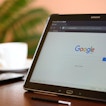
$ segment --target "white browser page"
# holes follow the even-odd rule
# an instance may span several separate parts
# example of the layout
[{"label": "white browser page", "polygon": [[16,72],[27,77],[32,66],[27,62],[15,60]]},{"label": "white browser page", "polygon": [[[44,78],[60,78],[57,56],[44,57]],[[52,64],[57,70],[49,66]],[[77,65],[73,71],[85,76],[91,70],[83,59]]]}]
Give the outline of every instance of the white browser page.
[{"label": "white browser page", "polygon": [[30,82],[33,82],[47,84],[62,86],[69,87],[79,88],[91,90],[103,91],[106,92],[106,79],[105,81],[106,75],[106,51],[105,47],[106,43],[106,34],[104,33],[100,33],[74,32],[49,32],[46,39],[36,64],[34,69],[33,74],[30,80]]}]

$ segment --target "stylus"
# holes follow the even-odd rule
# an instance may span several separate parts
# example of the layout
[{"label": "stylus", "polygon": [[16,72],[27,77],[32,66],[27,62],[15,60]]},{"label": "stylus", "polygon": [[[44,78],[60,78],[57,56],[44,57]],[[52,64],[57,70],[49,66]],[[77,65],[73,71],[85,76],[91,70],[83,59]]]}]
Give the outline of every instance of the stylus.
[{"label": "stylus", "polygon": [[43,101],[56,103],[65,104],[69,106],[71,106],[71,102],[60,100],[56,100],[44,98],[32,97],[33,100],[39,100]]}]

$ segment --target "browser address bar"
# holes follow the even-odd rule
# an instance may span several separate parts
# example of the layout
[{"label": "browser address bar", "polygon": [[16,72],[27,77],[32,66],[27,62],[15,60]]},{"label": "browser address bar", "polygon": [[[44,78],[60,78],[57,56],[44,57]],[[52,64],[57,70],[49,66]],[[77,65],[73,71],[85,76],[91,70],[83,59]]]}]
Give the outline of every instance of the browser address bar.
[{"label": "browser address bar", "polygon": [[62,29],[65,30],[84,30],[87,31],[85,30],[89,31],[93,31],[91,30],[96,31],[106,31],[106,26],[63,26]]}]

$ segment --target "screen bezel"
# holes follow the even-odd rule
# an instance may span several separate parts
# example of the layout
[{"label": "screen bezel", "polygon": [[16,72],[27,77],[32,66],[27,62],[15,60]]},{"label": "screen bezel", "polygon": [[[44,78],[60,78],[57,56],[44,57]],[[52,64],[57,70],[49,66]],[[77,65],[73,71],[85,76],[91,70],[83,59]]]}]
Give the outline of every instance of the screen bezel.
[{"label": "screen bezel", "polygon": [[65,15],[60,15],[54,14],[50,16],[48,20],[47,24],[43,33],[40,40],[37,48],[33,58],[33,62],[30,69],[29,68],[29,72],[27,78],[25,82],[24,87],[27,90],[33,91],[37,91],[51,93],[59,95],[61,95],[75,97],[89,99],[95,100],[102,101],[106,102],[106,93],[104,92],[94,91],[82,89],[75,88],[65,87],[45,84],[38,83],[34,83],[30,82],[30,79],[32,75],[34,68],[37,62],[37,60],[39,56],[41,50],[45,41],[47,34],[50,28],[51,23],[53,22],[51,21],[60,21],[64,20],[77,21],[106,21],[106,15],[104,14],[81,14]]}]

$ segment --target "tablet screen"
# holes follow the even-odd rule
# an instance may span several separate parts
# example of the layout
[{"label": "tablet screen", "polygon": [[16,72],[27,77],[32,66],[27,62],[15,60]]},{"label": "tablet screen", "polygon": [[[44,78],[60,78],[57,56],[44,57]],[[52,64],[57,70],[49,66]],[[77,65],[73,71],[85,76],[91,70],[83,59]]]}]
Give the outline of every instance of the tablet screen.
[{"label": "tablet screen", "polygon": [[49,85],[65,87],[72,88],[88,90],[93,91],[102,92],[106,92],[106,79],[105,81],[106,75],[106,51],[105,47],[106,43],[106,21],[81,21],[61,20],[59,21],[55,20],[57,21],[52,21],[47,32],[46,36],[41,49],[38,57],[34,66],[32,74],[30,78],[29,82],[34,83],[45,84]]},{"label": "tablet screen", "polygon": [[[106,77],[106,49],[104,49],[106,44],[106,33],[88,32],[65,32],[65,28],[71,28],[69,25],[71,25],[71,22],[64,21],[65,26],[62,25],[61,31],[57,30],[51,29],[48,33],[45,41],[35,67],[30,81],[32,82],[36,82],[40,83],[56,85],[63,86],[78,88],[88,89],[92,90],[105,91],[106,93],[106,80],[104,80]],[[59,23],[60,24],[64,22],[63,21],[59,21],[59,22],[53,22],[52,24],[52,27],[57,27]],[[72,26],[72,29],[74,28],[77,29],[77,26]],[[81,27],[86,29],[87,28],[83,26],[80,27],[78,26],[80,29]],[[91,28],[92,27],[88,26],[86,27],[91,29]],[[94,27],[92,26],[93,29],[96,29],[94,25]],[[68,25],[66,27],[66,23],[69,23]],[[53,25],[54,23],[56,24],[54,25]],[[98,28],[101,26],[97,27]]]}]

